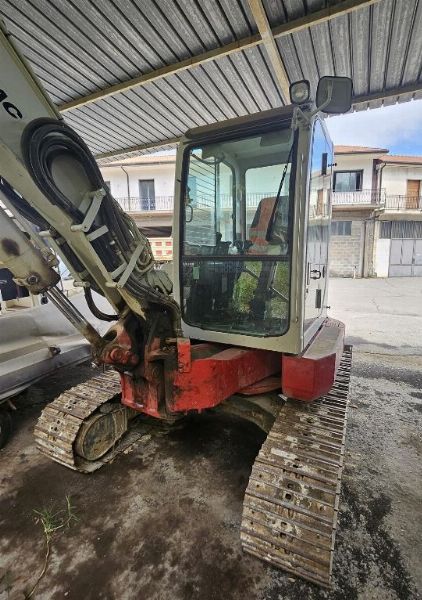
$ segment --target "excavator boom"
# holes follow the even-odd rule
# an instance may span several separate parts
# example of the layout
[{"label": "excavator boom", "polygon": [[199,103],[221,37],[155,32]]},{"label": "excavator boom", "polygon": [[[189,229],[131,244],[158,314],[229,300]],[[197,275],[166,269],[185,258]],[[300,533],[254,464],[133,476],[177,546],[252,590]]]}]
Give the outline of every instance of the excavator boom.
[{"label": "excavator boom", "polygon": [[163,310],[170,312],[175,334],[179,327],[178,306],[170,297],[172,285],[166,273],[157,269],[148,240],[113,198],[105,185],[97,165],[85,143],[63,120],[29,67],[15,47],[5,28],[0,25],[0,59],[2,67],[0,98],[0,193],[8,209],[17,212],[40,231],[39,236],[33,235],[33,227],[26,228],[34,246],[39,246],[40,237],[61,256],[72,274],[76,284],[84,288],[89,304],[94,305],[90,291],[95,290],[105,296],[116,311],[116,315],[105,320],[113,320],[132,312],[144,320],[146,312]]}]

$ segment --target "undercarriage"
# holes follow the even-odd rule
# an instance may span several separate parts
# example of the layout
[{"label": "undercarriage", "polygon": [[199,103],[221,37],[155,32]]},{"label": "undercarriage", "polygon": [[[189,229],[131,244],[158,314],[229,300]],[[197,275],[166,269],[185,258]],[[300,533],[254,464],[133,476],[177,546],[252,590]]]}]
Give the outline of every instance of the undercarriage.
[{"label": "undercarriage", "polygon": [[[254,463],[245,495],[241,531],[241,539],[244,550],[271,564],[325,587],[330,585],[343,464],[351,361],[351,347],[345,347],[333,386],[327,394],[309,404],[284,398],[276,393],[239,394],[231,397],[214,409],[215,413],[233,414],[249,420],[269,434]],[[63,393],[43,410],[35,429],[36,444],[42,453],[60,464],[82,473],[92,473],[116,457],[142,437],[146,428],[131,425],[138,413],[120,404],[120,376],[115,370],[108,370]],[[250,391],[259,392],[259,386]]]}]

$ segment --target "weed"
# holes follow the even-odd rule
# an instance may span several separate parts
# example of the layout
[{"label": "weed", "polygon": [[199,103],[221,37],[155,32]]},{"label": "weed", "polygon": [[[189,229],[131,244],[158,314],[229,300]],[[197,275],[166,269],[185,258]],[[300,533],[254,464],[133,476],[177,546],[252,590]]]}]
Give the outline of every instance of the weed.
[{"label": "weed", "polygon": [[51,548],[52,536],[58,531],[69,527],[72,522],[78,520],[76,516],[69,496],[66,496],[66,508],[55,511],[51,508],[44,508],[40,510],[34,510],[36,517],[36,522],[42,525],[45,541],[45,552],[44,561],[42,569],[30,591],[24,595],[26,600],[32,597],[36,588],[46,572],[51,552]]}]

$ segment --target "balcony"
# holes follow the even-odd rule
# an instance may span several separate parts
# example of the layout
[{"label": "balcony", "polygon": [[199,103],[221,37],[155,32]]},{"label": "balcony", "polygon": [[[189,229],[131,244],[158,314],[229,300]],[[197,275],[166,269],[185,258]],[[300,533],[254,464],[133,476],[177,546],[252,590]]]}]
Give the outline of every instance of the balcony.
[{"label": "balcony", "polygon": [[334,191],[332,195],[332,204],[336,206],[376,205],[379,206],[385,202],[386,194],[385,189],[380,190],[366,189],[361,190],[351,191],[344,192],[342,191]]},{"label": "balcony", "polygon": [[384,202],[382,207],[388,210],[399,211],[404,211],[408,210],[417,211],[422,211],[422,197],[418,196],[394,195],[387,195]]},{"label": "balcony", "polygon": [[154,199],[148,198],[133,197],[115,198],[124,211],[130,213],[155,212],[172,212],[174,204],[174,196],[156,196]]}]

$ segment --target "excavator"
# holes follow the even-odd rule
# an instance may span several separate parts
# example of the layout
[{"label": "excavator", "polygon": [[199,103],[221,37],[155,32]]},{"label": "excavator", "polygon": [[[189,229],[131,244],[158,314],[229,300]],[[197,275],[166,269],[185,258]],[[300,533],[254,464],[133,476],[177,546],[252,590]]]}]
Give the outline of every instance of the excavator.
[{"label": "excavator", "polygon": [[[89,380],[68,390],[44,408],[34,430],[38,450],[61,465],[83,473],[93,472],[128,445],[137,414],[172,423],[190,414],[206,411],[234,414],[254,422],[268,434],[254,463],[245,495],[240,536],[244,551],[321,586],[330,586],[344,452],[351,350],[344,342],[344,324],[327,316],[328,248],[330,230],[333,147],[321,115],[345,112],[351,109],[352,81],[344,77],[322,77],[312,101],[309,81],[303,80],[290,85],[291,105],[190,130],[180,142],[177,150],[173,239],[173,273],[155,263],[148,240],[110,194],[94,158],[84,141],[63,119],[2,24],[0,34],[0,264],[12,271],[15,281],[34,294],[43,293],[90,342],[95,363],[103,367]],[[94,316],[111,323],[102,337],[58,288],[57,253],[62,257]],[[94,292],[105,297],[112,307],[108,315],[96,306]]]}]

